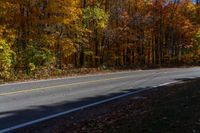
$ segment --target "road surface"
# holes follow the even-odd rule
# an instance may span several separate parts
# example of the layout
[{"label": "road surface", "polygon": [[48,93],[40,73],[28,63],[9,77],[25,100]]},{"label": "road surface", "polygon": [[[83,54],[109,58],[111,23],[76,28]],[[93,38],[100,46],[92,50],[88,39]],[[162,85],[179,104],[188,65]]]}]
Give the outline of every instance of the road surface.
[{"label": "road surface", "polygon": [[153,70],[131,71],[122,72],[107,74],[103,74],[87,76],[49,80],[38,81],[19,83],[3,85],[0,85],[0,133],[13,131],[15,129],[28,125],[32,124],[71,112],[81,109],[83,107],[87,107],[95,105],[97,103],[101,103],[101,101],[106,101],[106,99],[112,99],[114,97],[127,96],[125,95],[145,88],[149,88],[161,85],[165,85],[186,79],[195,78],[200,77],[200,67],[196,67],[194,68],[177,68],[165,69]]}]

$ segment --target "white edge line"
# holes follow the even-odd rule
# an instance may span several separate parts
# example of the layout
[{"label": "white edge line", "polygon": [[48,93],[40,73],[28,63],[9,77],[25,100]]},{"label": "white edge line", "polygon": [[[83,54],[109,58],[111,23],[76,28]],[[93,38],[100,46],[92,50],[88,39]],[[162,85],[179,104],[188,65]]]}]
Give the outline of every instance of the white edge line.
[{"label": "white edge line", "polygon": [[34,124],[48,120],[59,117],[65,115],[78,111],[84,109],[98,105],[109,102],[115,100],[125,97],[135,94],[145,91],[153,89],[157,87],[165,86],[179,82],[177,81],[172,81],[174,82],[170,82],[158,85],[159,86],[154,86],[150,88],[146,89],[143,89],[128,93],[124,94],[118,96],[103,100],[93,103],[79,107],[63,112],[52,115],[46,117],[40,118],[39,119],[28,122],[18,125],[8,128],[1,130],[0,129],[0,133],[5,133],[10,132],[14,130],[16,130],[20,128],[26,127]]},{"label": "white edge line", "polygon": [[159,87],[167,86],[168,85],[178,83],[180,81],[171,81],[173,82],[169,82],[158,85],[157,86],[153,86],[154,88]]}]

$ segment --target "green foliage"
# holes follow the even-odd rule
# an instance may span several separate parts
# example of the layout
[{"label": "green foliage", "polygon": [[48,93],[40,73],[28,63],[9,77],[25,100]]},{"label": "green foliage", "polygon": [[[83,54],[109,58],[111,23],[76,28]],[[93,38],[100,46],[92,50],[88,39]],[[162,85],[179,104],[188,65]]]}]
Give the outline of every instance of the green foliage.
[{"label": "green foliage", "polygon": [[199,54],[197,53],[199,49],[200,51],[200,32],[197,32],[194,37],[194,44],[190,52],[192,52],[194,54]]},{"label": "green foliage", "polygon": [[34,71],[36,68],[34,64],[33,63],[29,63],[29,67],[30,71]]},{"label": "green foliage", "polygon": [[8,42],[4,39],[1,39],[0,37],[0,78],[3,78],[8,79],[10,76],[10,71],[12,63],[12,55],[13,51],[12,51],[9,43],[6,43]]},{"label": "green foliage", "polygon": [[200,32],[197,32],[194,36],[194,43],[191,48],[186,50],[185,54],[182,56],[184,63],[189,64],[199,64],[200,62]]},{"label": "green foliage", "polygon": [[104,11],[104,10],[97,6],[93,6],[95,7],[88,7],[84,10],[84,14],[83,18],[85,22],[85,24],[89,24],[93,22],[96,24],[96,28],[98,28],[102,29],[106,28],[109,18],[109,14]]},{"label": "green foliage", "polygon": [[200,62],[200,32],[197,32],[195,36],[195,44],[193,48],[194,59],[195,59],[197,63]]},{"label": "green foliage", "polygon": [[26,50],[26,56],[27,64],[29,64],[29,69],[32,71],[36,69],[36,67],[47,65],[50,62],[51,58],[51,54],[49,50],[44,48],[43,49],[39,48],[36,47],[32,45],[33,46],[29,46]]},{"label": "green foliage", "polygon": [[197,32],[195,36],[195,39],[196,43],[200,44],[200,32]]}]

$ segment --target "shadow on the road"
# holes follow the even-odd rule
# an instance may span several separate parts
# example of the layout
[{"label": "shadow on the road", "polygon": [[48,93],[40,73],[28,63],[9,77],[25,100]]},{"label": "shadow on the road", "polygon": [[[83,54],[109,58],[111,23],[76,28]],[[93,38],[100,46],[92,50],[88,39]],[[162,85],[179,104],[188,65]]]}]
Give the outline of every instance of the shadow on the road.
[{"label": "shadow on the road", "polygon": [[[153,88],[150,86],[146,86],[145,88],[129,89],[123,91],[118,93],[112,93],[107,95],[94,97],[86,97],[88,98],[79,99],[75,101],[70,101],[72,102],[67,101],[46,106],[38,106],[30,107],[26,109],[22,110],[16,110],[4,112],[0,112],[0,130],[17,125],[21,123],[21,124],[44,117],[45,116],[47,116],[69,110],[86,105],[97,102],[103,100],[113,97],[115,97],[124,94],[137,91],[142,89]],[[190,79],[184,78],[186,79],[176,79],[174,80],[183,81],[187,81],[192,80],[194,79]],[[134,94],[132,95],[136,95],[138,94]],[[69,113],[68,115],[70,115]],[[67,98],[67,95],[66,96]]]}]

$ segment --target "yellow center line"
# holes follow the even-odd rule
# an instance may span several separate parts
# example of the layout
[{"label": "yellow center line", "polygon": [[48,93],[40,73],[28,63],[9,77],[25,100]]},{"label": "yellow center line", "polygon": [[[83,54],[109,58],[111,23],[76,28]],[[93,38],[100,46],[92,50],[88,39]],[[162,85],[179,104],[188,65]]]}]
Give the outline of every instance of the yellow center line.
[{"label": "yellow center line", "polygon": [[[38,91],[50,89],[62,87],[67,87],[75,85],[85,84],[94,83],[105,81],[115,80],[131,77],[135,76],[133,75],[129,76],[131,75],[127,76],[114,78],[101,79],[92,81],[81,82],[68,84],[64,84],[55,86],[44,87],[40,88],[27,89],[18,91],[8,92],[4,93],[0,93],[0,96],[4,96],[16,94],[22,93],[26,93],[36,91]],[[137,77],[136,75],[135,77]]]}]

